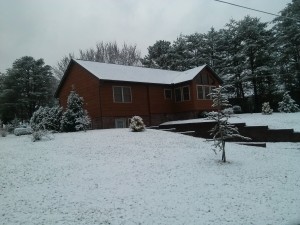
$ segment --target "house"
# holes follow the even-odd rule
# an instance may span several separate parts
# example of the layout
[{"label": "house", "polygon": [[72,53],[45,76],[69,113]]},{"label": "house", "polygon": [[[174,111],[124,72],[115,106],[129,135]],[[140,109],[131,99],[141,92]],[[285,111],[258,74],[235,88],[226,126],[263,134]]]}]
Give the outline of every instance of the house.
[{"label": "house", "polygon": [[213,71],[209,66],[205,65],[194,68],[183,72],[121,65],[120,65],[78,60],[71,60],[55,94],[58,99],[61,106],[66,107],[69,94],[73,87],[78,94],[84,98],[85,108],[91,117],[93,129],[100,128],[128,127],[129,119],[135,115],[141,116],[147,126],[154,126],[166,121],[181,119],[197,118],[201,112],[212,110],[212,101],[208,95],[213,88],[219,85],[222,81]]}]

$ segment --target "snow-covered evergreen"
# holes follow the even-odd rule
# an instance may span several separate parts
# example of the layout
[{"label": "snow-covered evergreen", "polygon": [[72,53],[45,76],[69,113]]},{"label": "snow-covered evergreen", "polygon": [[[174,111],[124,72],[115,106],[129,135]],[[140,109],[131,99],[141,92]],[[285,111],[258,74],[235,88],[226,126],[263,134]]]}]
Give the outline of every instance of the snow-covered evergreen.
[{"label": "snow-covered evergreen", "polygon": [[289,113],[298,112],[300,109],[299,110],[299,105],[295,103],[295,102],[291,97],[288,92],[285,92],[283,96],[283,97],[282,101],[278,103],[279,107],[278,106],[278,111],[281,112]]},{"label": "snow-covered evergreen", "polygon": [[273,113],[273,109],[271,109],[269,102],[264,102],[262,105],[262,114],[265,115],[269,115]]},{"label": "snow-covered evergreen", "polygon": [[129,126],[131,130],[132,131],[137,132],[146,130],[145,129],[145,125],[142,118],[139,116],[133,116],[130,121],[130,126]]},{"label": "snow-covered evergreen", "polygon": [[86,110],[84,110],[83,106],[84,102],[83,98],[78,95],[73,89],[68,96],[67,104],[67,108],[65,112],[63,114],[61,122],[61,130],[66,132],[70,132],[82,130],[87,130],[90,125],[91,121]]}]

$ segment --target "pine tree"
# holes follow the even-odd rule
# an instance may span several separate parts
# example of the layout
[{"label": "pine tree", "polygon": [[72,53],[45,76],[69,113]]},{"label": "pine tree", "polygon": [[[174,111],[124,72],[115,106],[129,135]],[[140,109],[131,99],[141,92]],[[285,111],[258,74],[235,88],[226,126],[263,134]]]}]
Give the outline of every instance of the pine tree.
[{"label": "pine tree", "polygon": [[207,114],[208,118],[214,120],[217,124],[210,130],[210,134],[213,135],[214,144],[214,148],[215,154],[217,149],[218,149],[223,152],[222,153],[222,161],[226,163],[226,159],[225,146],[226,140],[233,138],[240,138],[249,140],[250,139],[239,134],[238,130],[239,129],[232,124],[227,120],[230,118],[230,114],[228,110],[222,110],[225,108],[232,107],[229,103],[228,99],[224,92],[226,92],[226,88],[221,86],[219,86],[219,87],[212,90],[212,93],[208,94],[213,98],[213,103],[212,107],[213,107],[218,111],[214,112],[210,112]]},{"label": "pine tree", "polygon": [[84,102],[83,98],[78,95],[73,89],[68,96],[67,104],[67,108],[65,112],[63,114],[61,122],[61,130],[67,132],[71,132],[88,129],[88,128],[90,124],[90,119],[88,115],[86,110],[84,110],[83,106]]},{"label": "pine tree", "polygon": [[[274,19],[275,25],[274,27],[276,44],[278,53],[276,64],[277,64],[280,70],[280,78],[281,82],[284,86],[284,89],[288,91],[292,91],[300,88],[300,22],[299,24],[300,16],[300,0],[292,0],[281,12],[282,17],[277,17]],[[295,19],[289,19],[293,17]]]},{"label": "pine tree", "polygon": [[299,105],[295,103],[295,102],[291,97],[288,92],[285,92],[283,96],[283,100],[277,104],[279,105],[278,111],[281,112],[289,113],[298,112],[300,109],[299,110]]}]

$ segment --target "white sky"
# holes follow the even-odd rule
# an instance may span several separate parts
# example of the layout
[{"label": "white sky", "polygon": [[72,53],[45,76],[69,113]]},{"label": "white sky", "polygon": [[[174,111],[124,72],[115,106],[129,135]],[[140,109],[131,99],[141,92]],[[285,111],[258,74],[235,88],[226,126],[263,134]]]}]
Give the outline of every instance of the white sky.
[{"label": "white sky", "polygon": [[[271,21],[275,17],[264,14],[232,6],[212,0],[0,0],[0,72],[5,72],[7,68],[10,68],[15,60],[25,55],[32,56],[36,59],[44,58],[46,64],[53,66],[65,55],[72,53],[78,54],[78,50],[93,47],[100,41],[108,42],[115,41],[120,45],[125,42],[129,44],[136,44],[143,57],[147,52],[147,48],[158,40],[167,40],[172,42],[181,34],[191,34],[197,32],[202,33],[206,32],[212,27],[220,29],[231,19],[239,20],[248,15],[258,17],[264,22]],[[226,0],[229,2],[273,13],[277,13],[285,7],[292,0]]]}]

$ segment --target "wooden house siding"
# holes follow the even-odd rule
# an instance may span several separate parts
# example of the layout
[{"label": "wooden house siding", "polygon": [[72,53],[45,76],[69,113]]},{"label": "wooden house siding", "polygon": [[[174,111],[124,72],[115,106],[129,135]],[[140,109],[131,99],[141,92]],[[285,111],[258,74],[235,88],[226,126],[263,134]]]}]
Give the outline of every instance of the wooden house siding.
[{"label": "wooden house siding", "polygon": [[[72,61],[69,66],[60,84],[56,93],[56,97],[59,98],[60,105],[66,108],[68,95],[73,88],[83,98],[85,103],[84,107],[88,112],[92,120],[92,128],[110,128],[115,127],[116,119],[123,120],[128,124],[128,119],[136,115],[141,116],[147,126],[158,125],[163,122],[179,119],[185,119],[196,118],[201,112],[211,110],[212,99],[198,99],[197,85],[219,86],[220,80],[209,67],[203,67],[199,73],[191,80],[175,84],[156,84],[126,81],[110,80],[105,80],[101,79],[101,75],[97,77],[75,61]],[[126,100],[125,102],[118,100],[114,101],[114,87],[129,87],[131,92],[131,101]],[[189,87],[189,99],[181,99],[181,101],[175,101],[175,88]],[[167,100],[165,97],[165,89],[171,90],[172,98]],[[122,90],[127,89],[129,88],[122,88]]]},{"label": "wooden house siding", "polygon": [[67,78],[65,76],[64,84],[61,88],[58,96],[60,104],[65,110],[67,106],[67,100],[69,93],[74,88],[79,95],[84,98],[84,107],[92,118],[99,117],[100,111],[99,88],[99,80],[90,73],[83,68],[76,64],[73,64],[69,69]]}]

